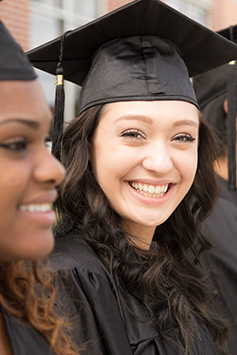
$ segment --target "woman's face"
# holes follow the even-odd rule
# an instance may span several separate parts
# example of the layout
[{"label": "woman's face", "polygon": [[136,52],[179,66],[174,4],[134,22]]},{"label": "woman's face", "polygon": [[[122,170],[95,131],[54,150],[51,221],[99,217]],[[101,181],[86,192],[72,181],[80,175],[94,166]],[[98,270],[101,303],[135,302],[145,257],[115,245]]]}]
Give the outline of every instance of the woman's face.
[{"label": "woman's face", "polygon": [[30,81],[0,82],[0,183],[0,260],[8,261],[21,258],[32,259],[44,256],[52,250],[54,241],[51,229],[55,219],[55,215],[50,206],[57,196],[55,186],[60,183],[64,176],[64,169],[58,161],[51,155],[44,143],[51,125],[51,115],[38,80]]},{"label": "woman's face", "polygon": [[167,220],[185,196],[193,183],[197,167],[198,151],[198,138],[199,124],[198,111],[194,105],[180,101],[163,101],[139,102],[122,102],[107,104],[104,108],[94,136],[91,156],[92,166],[96,179],[109,201],[111,206],[122,218],[130,232],[153,233],[156,227]]}]

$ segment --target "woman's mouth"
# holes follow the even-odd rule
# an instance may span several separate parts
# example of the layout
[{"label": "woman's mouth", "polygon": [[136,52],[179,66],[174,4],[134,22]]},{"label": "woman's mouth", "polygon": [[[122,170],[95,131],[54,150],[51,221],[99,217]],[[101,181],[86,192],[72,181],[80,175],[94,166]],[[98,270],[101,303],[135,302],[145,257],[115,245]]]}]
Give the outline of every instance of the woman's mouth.
[{"label": "woman's mouth", "polygon": [[157,199],[162,197],[167,193],[169,186],[169,184],[157,185],[153,185],[141,183],[133,182],[129,182],[129,185],[138,192],[147,197]]},{"label": "woman's mouth", "polygon": [[32,203],[30,204],[24,204],[19,206],[19,210],[22,216],[30,221],[36,222],[38,226],[39,225],[46,227],[52,227],[56,220],[56,216],[55,211],[52,210],[52,204],[50,203]]},{"label": "woman's mouth", "polygon": [[43,204],[36,204],[22,205],[18,208],[22,211],[35,212],[43,212],[41,213],[47,212],[52,210],[52,207],[50,203],[45,203]]}]

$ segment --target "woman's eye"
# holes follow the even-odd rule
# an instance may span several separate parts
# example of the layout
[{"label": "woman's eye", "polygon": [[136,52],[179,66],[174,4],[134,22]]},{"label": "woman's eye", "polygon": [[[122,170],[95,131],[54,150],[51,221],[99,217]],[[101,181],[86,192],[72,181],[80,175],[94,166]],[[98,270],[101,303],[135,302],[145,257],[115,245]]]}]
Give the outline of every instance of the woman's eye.
[{"label": "woman's eye", "polygon": [[196,138],[193,138],[191,135],[187,134],[180,134],[176,136],[172,139],[181,143],[185,143],[192,142],[196,140]]},{"label": "woman's eye", "polygon": [[27,146],[27,142],[24,140],[13,140],[4,143],[0,143],[0,147],[1,147],[8,150],[15,151],[20,151],[25,150]]},{"label": "woman's eye", "polygon": [[122,137],[129,137],[135,139],[140,139],[144,138],[144,136],[142,132],[138,130],[134,129],[128,129],[130,130],[123,131],[121,134]]},{"label": "woman's eye", "polygon": [[45,139],[45,145],[48,150],[51,151],[52,145],[52,138],[51,140],[50,136],[47,136]]}]

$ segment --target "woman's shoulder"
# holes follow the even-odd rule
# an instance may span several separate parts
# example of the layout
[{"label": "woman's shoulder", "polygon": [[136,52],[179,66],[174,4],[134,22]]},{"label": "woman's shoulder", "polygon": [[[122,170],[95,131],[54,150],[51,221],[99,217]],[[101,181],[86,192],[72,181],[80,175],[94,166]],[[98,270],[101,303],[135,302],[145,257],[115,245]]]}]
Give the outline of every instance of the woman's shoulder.
[{"label": "woman's shoulder", "polygon": [[83,237],[79,233],[74,231],[64,235],[57,236],[55,239],[55,247],[50,257],[50,266],[55,273],[61,270],[80,269],[90,272],[103,275],[107,274],[107,270],[102,263],[97,255],[91,247]]}]

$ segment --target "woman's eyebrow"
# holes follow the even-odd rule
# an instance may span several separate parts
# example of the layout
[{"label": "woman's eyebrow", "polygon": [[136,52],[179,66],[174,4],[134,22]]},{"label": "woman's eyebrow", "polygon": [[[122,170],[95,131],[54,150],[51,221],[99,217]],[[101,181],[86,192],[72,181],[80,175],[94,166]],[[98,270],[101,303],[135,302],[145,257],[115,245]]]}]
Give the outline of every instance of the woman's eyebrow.
[{"label": "woman's eyebrow", "polygon": [[176,121],[171,125],[175,126],[188,125],[198,127],[198,123],[192,120],[187,119],[183,119],[183,120]]},{"label": "woman's eyebrow", "polygon": [[152,124],[153,120],[150,118],[146,116],[140,115],[136,115],[133,114],[129,115],[125,115],[120,117],[115,120],[115,122],[117,122],[121,120],[131,120],[142,121],[149,124]]},{"label": "woman's eyebrow", "polygon": [[37,129],[39,128],[39,122],[37,122],[33,120],[23,119],[14,118],[10,119],[7,119],[3,121],[0,121],[0,126],[12,123],[18,123],[26,125],[30,127],[30,128]]}]

